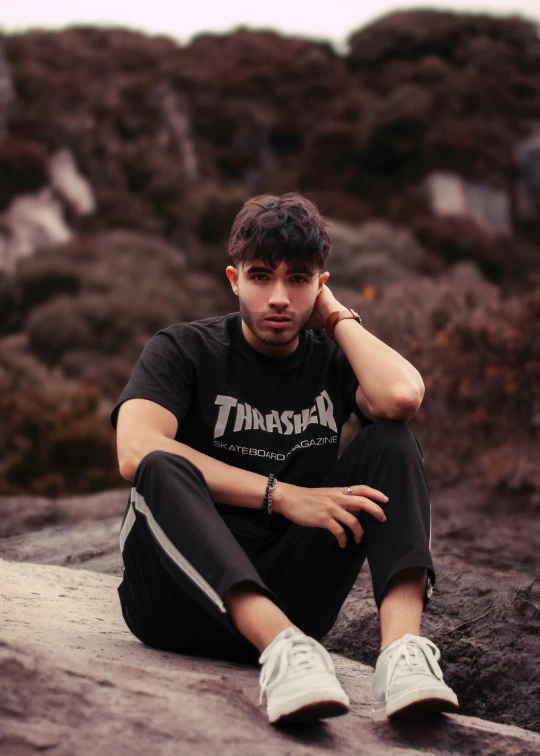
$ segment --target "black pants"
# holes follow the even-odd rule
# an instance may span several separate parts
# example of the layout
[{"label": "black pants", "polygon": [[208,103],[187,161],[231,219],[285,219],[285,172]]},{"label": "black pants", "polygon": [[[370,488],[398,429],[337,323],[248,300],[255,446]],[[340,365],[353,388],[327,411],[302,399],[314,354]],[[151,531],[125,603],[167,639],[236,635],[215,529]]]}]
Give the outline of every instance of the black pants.
[{"label": "black pants", "polygon": [[125,575],[118,589],[124,618],[132,633],[146,645],[166,650],[224,658],[256,664],[260,652],[237,631],[223,601],[229,589],[240,581],[251,580],[286,613],[291,622],[319,641],[330,630],[367,557],[371,572],[375,602],[379,609],[392,576],[409,567],[427,567],[424,608],[430,599],[435,576],[430,550],[431,530],[431,504],[420,445],[405,422],[385,420],[366,425],[353,439],[320,485],[340,487],[361,483],[377,488],[390,498],[382,507],[388,519],[382,523],[364,511],[358,515],[365,534],[360,544],[355,543],[351,531],[345,526],[348,537],[347,546],[341,549],[335,536],[323,528],[309,528],[284,520],[287,529],[273,529],[255,510],[221,507],[217,508],[201,471],[184,457],[164,451],[152,451],[141,460],[134,477],[120,536]]}]

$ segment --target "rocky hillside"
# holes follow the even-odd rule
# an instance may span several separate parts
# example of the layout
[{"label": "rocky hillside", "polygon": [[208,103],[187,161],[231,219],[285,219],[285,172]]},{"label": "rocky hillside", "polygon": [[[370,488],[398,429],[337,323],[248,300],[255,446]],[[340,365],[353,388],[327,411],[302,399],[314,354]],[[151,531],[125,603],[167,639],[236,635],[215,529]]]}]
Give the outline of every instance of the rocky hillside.
[{"label": "rocky hillside", "polygon": [[[61,32],[35,32],[6,36],[3,41],[6,63],[0,70],[5,82],[0,107],[8,131],[0,151],[0,209],[8,207],[15,196],[36,192],[48,183],[47,159],[66,147],[94,190],[98,209],[77,226],[95,230],[120,226],[165,236],[200,264],[201,249],[219,251],[241,200],[257,192],[297,189],[312,196],[328,216],[356,223],[376,217],[407,226],[439,257],[478,257],[493,278],[507,274],[526,282],[522,261],[530,262],[528,242],[538,241],[539,174],[532,155],[538,153],[540,106],[540,42],[535,26],[522,20],[419,11],[392,14],[350,35],[348,55],[340,56],[329,45],[244,29],[227,35],[204,34],[182,47],[168,39],[115,30],[76,28]],[[509,235],[504,259],[498,259],[496,240],[482,236],[488,230]],[[460,235],[436,218],[461,215]]]},{"label": "rocky hillside", "polygon": [[[393,14],[351,34],[346,56],[321,43],[244,30],[225,35],[202,35],[183,47],[168,39],[115,30],[84,28],[4,36],[0,61],[0,401],[8,430],[1,440],[0,492],[83,493],[120,483],[108,414],[147,338],[170,323],[228,312],[237,306],[224,275],[226,240],[231,221],[243,201],[254,193],[298,189],[315,200],[332,223],[332,290],[346,303],[361,310],[370,329],[408,357],[420,369],[428,389],[421,413],[412,421],[430,454],[425,462],[433,480],[446,484],[467,473],[482,485],[514,491],[534,509],[539,505],[538,453],[539,399],[540,143],[540,40],[535,27],[523,20],[419,11]],[[40,453],[17,440],[40,439]]]}]

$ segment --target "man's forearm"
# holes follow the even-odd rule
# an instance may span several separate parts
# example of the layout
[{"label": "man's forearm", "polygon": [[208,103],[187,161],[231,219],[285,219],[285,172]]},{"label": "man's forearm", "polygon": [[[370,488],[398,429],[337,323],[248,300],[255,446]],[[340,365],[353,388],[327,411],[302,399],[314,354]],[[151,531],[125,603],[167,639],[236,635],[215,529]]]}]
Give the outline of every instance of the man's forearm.
[{"label": "man's forearm", "polygon": [[[382,413],[395,412],[386,416],[399,419],[404,407],[415,406],[414,410],[409,417],[417,411],[423,399],[425,388],[419,372],[412,364],[396,351],[351,319],[344,319],[337,324],[334,333],[336,340],[344,352],[358,380],[365,397],[373,411]],[[338,310],[345,309],[339,305]]]},{"label": "man's forearm", "polygon": [[[144,456],[154,450],[160,450],[170,452],[184,457],[194,464],[202,472],[216,502],[254,509],[261,508],[268,480],[265,476],[226,464],[194,449],[186,444],[173,440],[161,435],[149,435],[139,441],[132,449],[128,458],[120,467],[121,476],[132,481],[139,463]],[[277,512],[275,493],[273,499],[273,509]]]}]

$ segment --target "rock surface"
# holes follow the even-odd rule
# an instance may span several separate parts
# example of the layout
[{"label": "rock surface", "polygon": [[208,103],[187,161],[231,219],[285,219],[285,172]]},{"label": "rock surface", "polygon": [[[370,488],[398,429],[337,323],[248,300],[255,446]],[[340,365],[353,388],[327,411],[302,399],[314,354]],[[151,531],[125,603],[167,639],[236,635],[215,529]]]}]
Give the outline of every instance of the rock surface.
[{"label": "rock surface", "polygon": [[1,687],[0,742],[4,754],[31,754],[40,749],[54,756],[98,753],[105,747],[110,753],[197,754],[219,753],[251,756],[255,754],[311,754],[331,751],[344,754],[404,754],[430,754],[471,753],[531,756],[540,749],[540,737],[517,729],[457,715],[439,716],[419,725],[373,724],[369,712],[371,670],[356,662],[334,655],[338,674],[353,703],[348,716],[306,727],[271,728],[263,708],[258,705],[258,668],[159,651],[145,647],[129,633],[122,620],[116,592],[117,577],[51,566],[5,562],[0,563],[1,586],[0,622],[3,628],[0,646]]},{"label": "rock surface", "polygon": [[[31,256],[40,248],[66,243],[73,239],[73,232],[66,220],[64,210],[68,208],[77,215],[91,215],[96,209],[96,202],[92,188],[88,180],[79,171],[72,153],[68,148],[64,147],[55,152],[47,163],[48,178],[49,183],[33,193],[17,193],[0,216],[0,222],[6,234],[0,236],[0,269],[11,275],[21,260]],[[9,178],[4,183],[10,183]]]},{"label": "rock surface", "polygon": [[49,171],[51,184],[56,191],[71,207],[76,214],[85,215],[93,213],[96,208],[96,201],[90,182],[80,173],[70,149],[64,147],[58,150],[51,158],[49,162]]},{"label": "rock surface", "polygon": [[4,214],[0,217],[2,224],[7,230],[8,234],[3,244],[0,260],[0,267],[9,273],[14,271],[19,260],[31,256],[37,248],[68,242],[72,237],[72,233],[64,218],[62,205],[53,194],[48,186],[33,195],[20,195],[14,199]]},{"label": "rock surface", "polygon": [[[516,508],[516,498],[499,495],[495,505],[487,492],[471,490],[468,483],[432,492],[433,524],[432,549],[437,578],[433,597],[423,617],[422,632],[439,646],[445,679],[458,694],[462,713],[537,730],[540,725],[538,718],[540,666],[540,586],[536,545],[540,538],[540,522]],[[55,565],[114,576],[117,584],[122,573],[122,563],[118,547],[118,534],[128,495],[128,487],[88,496],[53,499],[28,496],[0,497],[0,558],[43,565]],[[354,661],[374,666],[378,652],[379,630],[369,570],[365,564],[334,626],[324,639],[324,646]]]},{"label": "rock surface", "polygon": [[435,214],[443,216],[463,216],[472,219],[490,231],[507,233],[511,233],[511,218],[510,197],[506,191],[495,189],[483,183],[466,181],[451,173],[438,172],[430,174],[427,180],[428,191],[431,205]]},{"label": "rock surface", "polygon": [[383,286],[393,281],[403,279],[416,273],[425,256],[425,251],[408,229],[379,221],[372,221],[356,226],[334,220],[330,225],[329,232],[332,245],[330,263],[332,285],[346,285],[360,292],[367,285]]}]

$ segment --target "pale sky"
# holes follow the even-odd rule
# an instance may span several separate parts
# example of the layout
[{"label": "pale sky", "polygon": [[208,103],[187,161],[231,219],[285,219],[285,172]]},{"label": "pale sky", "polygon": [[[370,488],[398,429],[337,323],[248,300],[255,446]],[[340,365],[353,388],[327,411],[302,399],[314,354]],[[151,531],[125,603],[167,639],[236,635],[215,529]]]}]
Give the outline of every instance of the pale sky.
[{"label": "pale sky", "polygon": [[231,30],[240,25],[257,29],[268,28],[285,33],[329,40],[339,48],[348,34],[376,18],[393,10],[416,7],[436,8],[468,12],[485,12],[504,16],[518,14],[540,24],[540,3],[536,0],[462,0],[440,4],[418,3],[402,0],[375,0],[363,6],[356,0],[334,0],[330,2],[315,0],[194,0],[186,3],[169,0],[91,0],[17,0],[11,2],[5,1],[0,18],[0,30],[4,32],[17,31],[29,28],[62,28],[69,25],[80,24],[121,26],[154,34],[163,34],[185,43],[195,34],[206,31],[222,32]]}]

